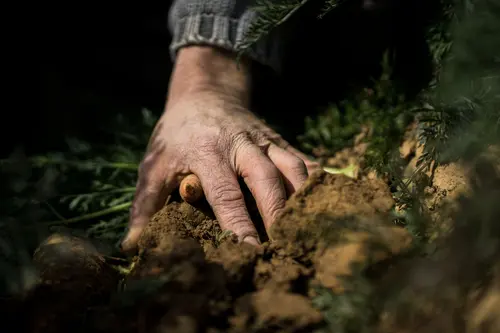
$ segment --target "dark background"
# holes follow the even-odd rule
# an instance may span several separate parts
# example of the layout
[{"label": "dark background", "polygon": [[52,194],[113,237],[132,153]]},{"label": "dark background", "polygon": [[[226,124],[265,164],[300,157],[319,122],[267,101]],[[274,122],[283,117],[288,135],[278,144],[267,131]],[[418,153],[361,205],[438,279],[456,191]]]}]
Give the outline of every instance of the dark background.
[{"label": "dark background", "polygon": [[[112,127],[112,114],[122,113],[133,119],[139,119],[141,106],[148,108],[157,114],[162,113],[169,75],[172,66],[168,49],[170,38],[167,26],[168,1],[125,5],[70,4],[46,6],[39,12],[39,25],[34,32],[39,40],[31,58],[38,65],[39,73],[37,104],[31,110],[14,113],[14,123],[22,123],[25,130],[4,145],[3,156],[21,145],[27,154],[42,153],[49,150],[61,150],[65,148],[64,136],[76,136],[84,139],[104,142],[108,139],[102,129]],[[285,75],[279,78],[264,68],[257,68],[255,78],[256,103],[255,110],[269,118],[279,126],[281,120],[286,119],[286,128],[295,130],[286,134],[293,141],[294,135],[300,132],[304,115],[314,113],[321,104],[341,98],[353,87],[367,86],[379,74],[381,55],[387,48],[397,49],[395,68],[401,89],[412,95],[429,80],[431,71],[430,62],[424,34],[426,23],[432,19],[431,1],[406,1],[402,4],[383,3],[382,9],[367,13],[359,10],[359,2],[351,1],[352,5],[336,11],[321,20],[317,19],[319,0],[310,4],[288,23],[298,27],[294,32],[285,63]]]},{"label": "dark background", "polygon": [[108,126],[109,116],[117,111],[132,115],[140,113],[141,106],[157,110],[162,108],[171,66],[168,50],[170,39],[166,24],[166,17],[169,5],[167,1],[136,6],[124,5],[112,7],[93,6],[89,4],[80,7],[73,5],[63,8],[44,9],[45,24],[41,27],[39,67],[40,108],[32,121],[36,126],[36,133],[43,136],[43,142],[34,142],[28,138],[24,143],[31,150],[40,150],[48,147],[59,148],[62,135],[78,135],[90,138],[97,134],[102,125]]}]

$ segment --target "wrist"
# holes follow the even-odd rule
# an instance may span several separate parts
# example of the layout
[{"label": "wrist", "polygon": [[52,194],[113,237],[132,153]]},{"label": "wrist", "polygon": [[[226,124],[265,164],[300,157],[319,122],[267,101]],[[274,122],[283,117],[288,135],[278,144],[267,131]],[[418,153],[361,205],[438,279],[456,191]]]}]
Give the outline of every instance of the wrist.
[{"label": "wrist", "polygon": [[169,99],[176,98],[186,93],[195,93],[199,91],[212,91],[224,94],[238,99],[247,104],[250,96],[251,79],[250,72],[250,62],[246,59],[241,59],[239,64],[236,59],[236,54],[215,47],[207,46],[188,46],[179,50],[170,83],[169,94]]}]

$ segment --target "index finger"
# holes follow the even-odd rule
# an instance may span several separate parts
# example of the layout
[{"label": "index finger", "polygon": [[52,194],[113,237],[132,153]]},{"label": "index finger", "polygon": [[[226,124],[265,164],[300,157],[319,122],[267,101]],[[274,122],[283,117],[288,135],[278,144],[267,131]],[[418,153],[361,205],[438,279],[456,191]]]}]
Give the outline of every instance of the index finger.
[{"label": "index finger", "polygon": [[259,211],[261,215],[267,231],[268,231],[285,205],[287,197],[284,183],[280,172],[273,162],[264,154],[258,146],[249,144],[242,147],[236,159],[236,166],[256,201]]},{"label": "index finger", "polygon": [[192,170],[198,177],[205,192],[205,196],[213,211],[222,229],[231,231],[235,233],[240,241],[244,241],[254,245],[259,245],[258,234],[247,210],[245,200],[234,171],[228,163],[221,163],[220,158],[212,157],[203,162],[207,165],[214,165],[214,168],[200,167]]}]

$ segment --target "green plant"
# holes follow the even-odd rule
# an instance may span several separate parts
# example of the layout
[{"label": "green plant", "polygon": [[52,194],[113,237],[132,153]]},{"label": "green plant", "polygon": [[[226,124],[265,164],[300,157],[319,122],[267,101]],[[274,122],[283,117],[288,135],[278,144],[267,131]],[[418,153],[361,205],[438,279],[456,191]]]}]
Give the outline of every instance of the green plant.
[{"label": "green plant", "polygon": [[[255,5],[253,6],[253,10],[257,13],[256,18],[249,28],[242,42],[239,46],[239,54],[242,55],[246,52],[256,43],[262,38],[287,21],[293,15],[309,2],[315,0],[280,0],[276,1],[268,0],[257,0]],[[319,14],[320,18],[335,8],[348,0],[322,0],[323,8]]]},{"label": "green plant", "polygon": [[[156,120],[149,110],[143,110],[141,123],[130,123],[121,115],[117,115],[115,122],[116,126],[113,130],[113,144],[93,144],[72,138],[67,140],[68,151],[64,152],[48,153],[42,156],[24,157],[15,156],[1,162],[3,169],[20,164],[25,165],[29,170],[18,183],[23,184],[17,194],[9,198],[8,205],[19,198],[25,198],[18,211],[30,209],[27,204],[37,205],[42,213],[37,221],[22,221],[23,228],[54,228],[65,226],[84,230],[87,236],[113,241],[118,241],[124,233],[128,217],[128,211],[134,194],[138,167],[147,142]],[[52,188],[51,192],[43,195],[33,195],[33,186],[40,182],[39,177],[46,177],[47,174],[51,175],[48,180],[40,184],[45,189]],[[25,219],[12,209],[10,213],[12,219]]]},{"label": "green plant", "polygon": [[346,289],[343,293],[335,293],[331,290],[322,286],[315,286],[316,295],[312,302],[315,307],[322,312],[326,323],[325,327],[315,332],[319,333],[326,332],[351,333],[356,333],[369,332],[370,326],[373,319],[372,298],[372,284],[359,272],[355,277],[351,277],[343,279]]},{"label": "green plant", "polygon": [[352,98],[344,100],[336,105],[332,105],[316,119],[306,118],[306,132],[298,138],[302,148],[310,152],[314,149],[324,155],[331,156],[337,151],[352,144],[355,136],[360,133],[363,127],[369,127],[369,135],[365,138],[369,145],[366,157],[367,166],[383,172],[392,157],[391,153],[399,146],[402,136],[414,115],[414,111],[419,105],[417,101],[406,102],[403,96],[399,95],[393,84],[390,62],[390,53],[388,50],[382,60],[382,73],[379,79],[375,81],[373,87],[356,94]]},{"label": "green plant", "polygon": [[359,122],[355,119],[357,110],[351,104],[345,103],[339,107],[336,105],[331,105],[325,112],[314,118],[308,116],[305,120],[305,132],[298,137],[301,147],[304,151],[312,153],[319,157],[323,155],[330,156],[347,145],[352,144],[354,138],[361,130]]}]

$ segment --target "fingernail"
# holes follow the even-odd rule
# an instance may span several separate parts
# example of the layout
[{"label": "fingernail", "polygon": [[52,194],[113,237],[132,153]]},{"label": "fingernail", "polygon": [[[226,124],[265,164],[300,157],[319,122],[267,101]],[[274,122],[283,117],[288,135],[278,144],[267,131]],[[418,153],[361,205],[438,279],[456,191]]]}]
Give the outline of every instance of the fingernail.
[{"label": "fingernail", "polygon": [[253,236],[247,236],[243,238],[242,241],[243,242],[256,246],[260,246],[261,244],[258,238]]},{"label": "fingernail", "polygon": [[136,227],[131,227],[133,228],[130,228],[121,244],[121,247],[123,251],[128,252],[134,249],[135,248],[140,235],[142,230],[141,229]]}]

